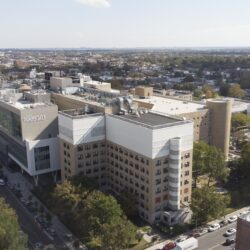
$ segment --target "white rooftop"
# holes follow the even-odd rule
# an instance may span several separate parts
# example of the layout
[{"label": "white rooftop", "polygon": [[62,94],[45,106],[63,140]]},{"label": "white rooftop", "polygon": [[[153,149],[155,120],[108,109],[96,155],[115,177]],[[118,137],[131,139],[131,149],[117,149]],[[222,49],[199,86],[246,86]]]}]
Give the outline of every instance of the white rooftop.
[{"label": "white rooftop", "polygon": [[177,115],[189,113],[198,111],[199,110],[203,109],[207,106],[204,104],[202,104],[191,102],[180,100],[173,99],[164,97],[154,96],[149,97],[151,98],[145,99],[135,99],[133,100],[152,104],[154,105],[152,109],[152,110],[157,112],[164,113],[172,115]]}]

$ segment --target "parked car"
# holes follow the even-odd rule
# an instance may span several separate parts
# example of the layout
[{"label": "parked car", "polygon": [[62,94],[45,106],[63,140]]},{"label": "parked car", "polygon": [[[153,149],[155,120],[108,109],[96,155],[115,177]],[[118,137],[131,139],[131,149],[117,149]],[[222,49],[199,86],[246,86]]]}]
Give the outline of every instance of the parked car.
[{"label": "parked car", "polygon": [[68,233],[70,234],[65,234],[64,236],[68,241],[72,241],[73,237],[72,234]]},{"label": "parked car", "polygon": [[236,233],[236,229],[235,228],[231,228],[229,229],[225,232],[225,236],[230,236]]},{"label": "parked car", "polygon": [[43,249],[43,244],[41,242],[37,242],[35,245],[35,250],[39,250]]},{"label": "parked car", "polygon": [[235,222],[237,220],[237,216],[235,215],[230,217],[229,216],[228,222],[231,223]]},{"label": "parked car", "polygon": [[220,221],[219,223],[221,227],[222,227],[228,224],[228,220],[225,219],[225,220]]},{"label": "parked car", "polygon": [[5,186],[5,183],[4,179],[0,179],[0,186]]},{"label": "parked car", "polygon": [[54,237],[56,236],[56,232],[55,229],[51,228],[48,228],[47,230],[50,235]]},{"label": "parked car", "polygon": [[183,235],[179,236],[176,240],[176,242],[181,242],[186,240],[187,238],[187,236]]},{"label": "parked car", "polygon": [[228,246],[235,243],[235,239],[231,238],[233,239],[226,239],[226,240],[223,245]]},{"label": "parked car", "polygon": [[163,250],[171,250],[175,248],[176,247],[176,243],[174,242],[170,242],[166,244],[162,249]]},{"label": "parked car", "polygon": [[218,230],[220,227],[221,226],[217,223],[210,225],[208,229],[209,232],[212,232]]}]

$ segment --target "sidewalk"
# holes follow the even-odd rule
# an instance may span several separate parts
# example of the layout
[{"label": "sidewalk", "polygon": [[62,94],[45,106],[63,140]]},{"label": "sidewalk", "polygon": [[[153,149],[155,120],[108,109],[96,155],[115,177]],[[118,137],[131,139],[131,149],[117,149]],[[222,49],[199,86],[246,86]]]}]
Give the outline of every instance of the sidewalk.
[{"label": "sidewalk", "polygon": [[[19,172],[11,173],[7,168],[3,168],[3,172],[8,178],[8,184],[18,186],[22,194],[22,199],[29,201],[30,197],[32,197],[32,201],[33,203],[37,203],[37,208],[43,207],[44,211],[46,214],[50,214],[51,218],[51,228],[53,228],[54,229],[56,233],[56,237],[54,237],[48,233],[45,229],[43,230],[51,240],[55,240],[55,244],[65,245],[63,246],[70,250],[74,250],[74,248],[71,244],[77,239],[73,236],[73,240],[70,242],[66,240],[65,235],[72,235],[72,234],[60,220],[46,208],[44,204],[42,204],[38,198],[30,191],[34,186],[35,185],[31,183]],[[39,212],[36,213],[39,215]],[[35,216],[33,215],[34,216],[34,220],[35,220]]]}]

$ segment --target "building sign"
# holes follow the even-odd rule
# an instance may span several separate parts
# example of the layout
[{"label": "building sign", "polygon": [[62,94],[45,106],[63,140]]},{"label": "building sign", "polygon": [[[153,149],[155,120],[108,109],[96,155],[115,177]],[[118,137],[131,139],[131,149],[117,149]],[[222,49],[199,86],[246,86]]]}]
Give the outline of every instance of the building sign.
[{"label": "building sign", "polygon": [[28,115],[23,118],[23,122],[28,123],[38,122],[43,121],[46,119],[46,115],[44,114],[40,114],[36,115]]}]

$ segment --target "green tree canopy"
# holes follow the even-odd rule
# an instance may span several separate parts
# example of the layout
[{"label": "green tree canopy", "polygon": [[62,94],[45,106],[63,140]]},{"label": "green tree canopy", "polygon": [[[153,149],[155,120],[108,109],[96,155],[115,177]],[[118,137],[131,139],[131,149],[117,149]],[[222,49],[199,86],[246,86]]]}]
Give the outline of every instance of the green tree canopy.
[{"label": "green tree canopy", "polygon": [[13,249],[23,250],[27,249],[27,237],[20,229],[15,211],[6,204],[3,198],[0,198],[0,249],[7,250],[15,250]]},{"label": "green tree canopy", "polygon": [[197,220],[197,223],[201,224],[218,217],[221,216],[224,212],[227,205],[229,204],[230,200],[229,196],[216,193],[214,188],[210,188],[206,186],[205,186],[201,188],[194,189],[192,195],[192,199],[191,208],[193,212],[194,219]]},{"label": "green tree canopy", "polygon": [[241,86],[239,84],[236,84],[232,85],[229,89],[229,96],[237,98],[243,98],[245,96],[245,92],[242,88],[241,90]]},{"label": "green tree canopy", "polygon": [[229,170],[226,164],[225,158],[224,155],[221,150],[215,147],[216,146],[211,146],[202,141],[194,144],[193,157],[193,175],[196,185],[196,183],[198,176],[207,174],[208,178],[208,187],[210,184],[211,180],[221,180],[225,181],[228,176],[229,172]]},{"label": "green tree canopy", "polygon": [[250,178],[250,143],[247,143],[243,148],[241,152],[240,167],[241,173],[245,176],[249,178]]},{"label": "green tree canopy", "polygon": [[[66,181],[62,184],[56,186],[53,196],[55,200],[55,210],[66,224],[68,224],[73,232],[90,243],[91,248],[108,249],[125,249],[136,236],[136,227],[128,220],[114,197],[110,195],[105,194],[100,191],[94,189],[92,184],[87,186],[83,183],[86,177],[78,177],[68,181]],[[114,235],[120,236],[116,239]]]},{"label": "green tree canopy", "polygon": [[207,99],[212,98],[213,98],[217,95],[216,94],[213,89],[211,85],[208,84],[204,84],[202,89],[204,93],[205,94]]},{"label": "green tree canopy", "polygon": [[232,127],[232,128],[236,128],[238,127],[250,125],[250,116],[247,115],[243,113],[235,113],[237,114],[233,114],[231,119]]}]

